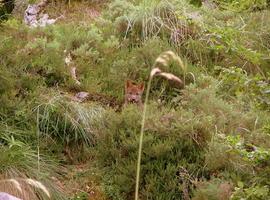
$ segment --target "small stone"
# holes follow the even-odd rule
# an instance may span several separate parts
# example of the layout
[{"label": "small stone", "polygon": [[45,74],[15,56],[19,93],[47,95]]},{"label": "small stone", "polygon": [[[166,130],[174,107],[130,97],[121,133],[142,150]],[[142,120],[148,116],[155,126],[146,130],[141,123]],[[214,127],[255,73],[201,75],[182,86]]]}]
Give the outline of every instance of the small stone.
[{"label": "small stone", "polygon": [[89,93],[87,92],[79,92],[75,95],[75,99],[80,102],[84,102],[82,101],[86,100],[89,95]]}]

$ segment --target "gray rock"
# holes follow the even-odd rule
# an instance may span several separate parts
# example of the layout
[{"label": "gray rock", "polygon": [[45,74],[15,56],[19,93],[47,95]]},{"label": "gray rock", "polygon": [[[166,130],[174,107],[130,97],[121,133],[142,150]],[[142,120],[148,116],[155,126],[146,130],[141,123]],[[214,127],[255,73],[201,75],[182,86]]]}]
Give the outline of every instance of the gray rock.
[{"label": "gray rock", "polygon": [[33,27],[37,27],[38,25],[38,14],[40,10],[41,9],[37,6],[39,5],[32,4],[34,5],[28,5],[27,9],[25,10],[24,19],[25,24],[26,24]]},{"label": "gray rock", "polygon": [[4,192],[0,192],[0,200],[23,200],[16,197]]},{"label": "gray rock", "polygon": [[88,98],[89,94],[88,92],[78,92],[75,96],[75,100],[76,100],[80,102],[82,102]]},{"label": "gray rock", "polygon": [[47,14],[41,14],[42,11],[48,2],[47,0],[44,0],[38,4],[29,4],[24,14],[24,20],[25,24],[31,27],[36,27],[41,26],[39,27],[44,27],[47,25],[53,24],[59,19],[63,17],[64,16],[61,16],[55,19],[49,19],[49,15]]}]

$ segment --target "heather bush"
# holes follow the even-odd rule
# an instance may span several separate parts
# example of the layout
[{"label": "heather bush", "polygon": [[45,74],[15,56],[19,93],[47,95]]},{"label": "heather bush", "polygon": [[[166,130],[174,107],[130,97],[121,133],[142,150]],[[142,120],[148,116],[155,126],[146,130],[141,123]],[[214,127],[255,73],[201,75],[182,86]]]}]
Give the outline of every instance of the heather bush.
[{"label": "heather bush", "polygon": [[[154,75],[149,92],[142,145],[141,174],[139,184],[139,199],[267,199],[269,195],[270,120],[269,113],[270,98],[269,93],[269,18],[268,1],[217,0],[210,4],[205,1],[161,1],[157,0],[145,1],[140,0],[132,1],[115,0],[107,1],[50,1],[44,12],[53,18],[61,15],[65,16],[50,27],[28,28],[22,20],[23,10],[27,3],[23,0],[18,12],[18,1],[15,1],[15,15],[8,14],[5,20],[0,19],[0,155],[0,189],[21,196],[12,185],[14,181],[25,187],[26,195],[22,199],[48,199],[45,189],[37,186],[44,186],[52,196],[51,199],[64,199],[66,195],[73,199],[133,199],[135,191],[136,174],[142,115],[142,111],[133,105],[121,106],[124,99],[124,87],[126,79],[147,84],[151,70],[155,67],[164,72],[172,73],[184,83],[180,87],[163,76]],[[74,101],[74,95],[79,91],[89,92],[89,98],[82,102]],[[7,12],[7,7],[0,0],[0,15]],[[77,81],[72,77],[70,66],[75,68]],[[65,62],[70,54],[70,65]],[[66,162],[68,157],[75,162]],[[117,103],[118,110],[112,105]]]},{"label": "heather bush", "polygon": [[[191,125],[183,128],[179,126],[182,122],[178,122],[176,117],[167,113],[169,110],[158,111],[153,104],[146,122],[145,138],[143,142],[143,155],[141,167],[141,189],[140,198],[162,199],[166,196],[170,199],[181,198],[183,192],[180,189],[181,182],[186,180],[181,180],[178,174],[182,166],[190,171],[194,171],[201,173],[200,169],[195,166],[203,162],[203,157],[202,153],[196,153],[200,149],[200,145],[196,139],[197,130],[200,131],[200,126],[204,126],[202,122],[197,125]],[[139,141],[140,117],[139,112],[132,106],[126,109],[120,114],[113,114],[108,115],[108,120],[104,123],[108,130],[103,133],[103,136],[98,144],[98,154],[99,166],[104,168],[104,188],[107,195],[113,199],[127,199],[132,198],[135,184],[135,174],[137,154],[137,148]],[[206,133],[200,133],[202,137]],[[174,124],[171,128],[169,124]]]}]

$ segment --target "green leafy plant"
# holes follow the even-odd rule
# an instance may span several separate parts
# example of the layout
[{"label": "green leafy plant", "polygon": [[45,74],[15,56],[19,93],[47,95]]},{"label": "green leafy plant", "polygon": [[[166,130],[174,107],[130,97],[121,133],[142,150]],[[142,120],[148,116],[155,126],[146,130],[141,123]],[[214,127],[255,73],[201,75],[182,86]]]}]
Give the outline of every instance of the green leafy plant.
[{"label": "green leafy plant", "polygon": [[243,198],[250,200],[253,199],[266,199],[268,198],[270,193],[269,188],[268,186],[264,186],[256,185],[249,187],[245,187],[243,183],[241,182],[239,182],[238,185],[239,186],[235,188],[235,192],[233,193],[232,198],[233,200],[237,200]]},{"label": "green leafy plant", "polygon": [[266,79],[259,75],[251,77],[246,73],[243,69],[235,67],[231,67],[233,68],[225,69],[221,69],[220,78],[221,82],[219,88],[220,86],[220,91],[219,91],[222,95],[226,97],[227,95],[234,96],[246,99],[248,103],[250,98],[254,100],[256,106],[263,109],[268,109],[269,105],[269,99],[270,97],[268,93],[270,86]]}]

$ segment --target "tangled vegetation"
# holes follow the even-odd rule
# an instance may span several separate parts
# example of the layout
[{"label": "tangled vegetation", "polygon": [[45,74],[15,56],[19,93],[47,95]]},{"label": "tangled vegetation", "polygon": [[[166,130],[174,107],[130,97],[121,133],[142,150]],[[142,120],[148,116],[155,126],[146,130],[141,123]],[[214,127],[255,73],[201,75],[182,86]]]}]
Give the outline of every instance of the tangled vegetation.
[{"label": "tangled vegetation", "polygon": [[[0,178],[0,191],[7,192],[23,199],[64,199],[129,200],[135,197],[136,173],[142,116],[141,110],[135,104],[122,107],[125,81],[129,79],[138,82],[148,82],[153,67],[172,74],[180,78],[183,84],[180,88],[174,82],[157,75],[151,82],[144,125],[144,137],[142,143],[139,186],[139,199],[163,200],[167,199],[200,200],[270,200],[270,97],[270,13],[268,0],[205,0],[127,0],[49,1],[45,11],[52,17],[65,16],[54,24],[45,27],[29,28],[23,21],[23,12],[29,1],[0,1]],[[179,61],[171,60],[164,65],[161,52],[173,52],[178,55]],[[77,83],[73,78],[65,61],[68,55],[71,55],[72,63],[76,68]],[[86,101],[76,101],[74,95],[80,91],[88,92],[90,96]]]}]

